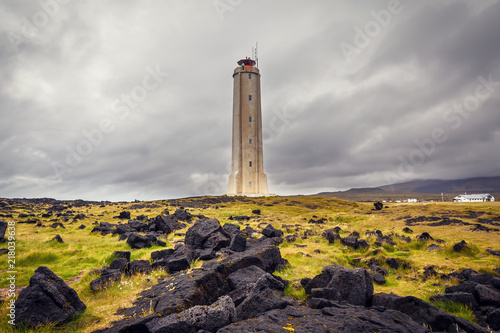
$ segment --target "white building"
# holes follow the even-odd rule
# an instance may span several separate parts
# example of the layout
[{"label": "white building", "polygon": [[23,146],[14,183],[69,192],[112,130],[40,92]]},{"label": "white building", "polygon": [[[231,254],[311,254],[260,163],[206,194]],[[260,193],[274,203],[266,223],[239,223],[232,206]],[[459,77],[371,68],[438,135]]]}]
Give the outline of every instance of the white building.
[{"label": "white building", "polygon": [[485,194],[472,194],[466,195],[468,194],[459,195],[454,198],[453,199],[454,202],[480,202],[491,201],[495,201],[494,197],[491,194],[487,193]]},{"label": "white building", "polygon": [[418,202],[418,200],[414,198],[411,198],[406,201],[409,203],[414,203]]}]

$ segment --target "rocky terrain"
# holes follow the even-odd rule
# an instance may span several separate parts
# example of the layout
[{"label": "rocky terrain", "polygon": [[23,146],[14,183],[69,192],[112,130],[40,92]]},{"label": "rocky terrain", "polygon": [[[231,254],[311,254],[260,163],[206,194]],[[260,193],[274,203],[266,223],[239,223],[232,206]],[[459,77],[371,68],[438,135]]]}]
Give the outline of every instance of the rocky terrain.
[{"label": "rocky terrain", "polygon": [[[77,285],[79,294],[52,271],[50,263],[38,266],[29,280],[29,285],[20,292],[16,302],[16,324],[27,328],[48,325],[61,331],[72,331],[71,323],[80,321],[91,308],[83,301],[110,292],[121,282],[157,272],[166,273],[134,296],[130,305],[116,309],[113,320],[94,332],[419,332],[494,332],[500,330],[500,269],[498,242],[495,249],[477,250],[471,239],[452,242],[435,237],[439,228],[456,226],[497,240],[500,222],[495,215],[467,211],[466,215],[440,211],[441,215],[397,214],[392,220],[402,227],[399,231],[387,227],[352,230],[350,223],[331,222],[331,217],[314,215],[299,224],[271,223],[274,218],[264,218],[262,210],[279,204],[262,202],[259,209],[252,209],[249,215],[231,215],[222,223],[212,215],[220,216],[223,206],[237,201],[256,203],[245,198],[202,198],[168,203],[168,207],[176,207],[171,215],[164,207],[165,203],[134,203],[126,205],[129,210],[108,212],[117,222],[94,222],[88,230],[87,215],[79,211],[79,207],[107,207],[109,203],[91,203],[55,202],[44,198],[45,212],[32,215],[18,211],[20,207],[31,207],[32,202],[5,202],[4,207],[18,205],[14,214],[5,209],[3,215],[25,214],[19,223],[31,231],[46,228],[50,235],[58,230],[57,238],[48,240],[50,246],[64,247],[71,234],[64,232],[70,229],[94,239],[110,239],[121,249],[108,252],[105,266],[95,267]],[[442,292],[431,295],[428,302],[414,296],[393,294],[389,285],[405,274],[412,275],[419,263],[416,257],[423,253],[441,253],[458,259],[478,257],[478,253],[495,266],[487,273],[468,268],[446,272],[436,265],[425,265],[411,281],[425,285],[426,281],[443,283]],[[322,246],[312,251],[324,265],[313,275],[289,279],[285,272],[300,268],[298,257],[309,259],[307,252],[315,243]],[[434,305],[439,303],[458,304],[472,312],[474,322],[444,311]],[[342,265],[331,259],[321,261],[320,255],[336,249],[349,255],[347,262]],[[279,209],[301,206],[317,214],[323,206],[307,202],[287,201]],[[161,213],[151,217],[141,214],[132,219],[131,209],[141,212],[156,209]],[[350,203],[328,202],[328,209],[339,203],[343,209],[358,209]],[[362,211],[368,215],[377,213],[386,214],[385,208]],[[413,252],[416,258],[395,255],[395,247],[402,253]],[[431,232],[417,232],[425,228]]]}]

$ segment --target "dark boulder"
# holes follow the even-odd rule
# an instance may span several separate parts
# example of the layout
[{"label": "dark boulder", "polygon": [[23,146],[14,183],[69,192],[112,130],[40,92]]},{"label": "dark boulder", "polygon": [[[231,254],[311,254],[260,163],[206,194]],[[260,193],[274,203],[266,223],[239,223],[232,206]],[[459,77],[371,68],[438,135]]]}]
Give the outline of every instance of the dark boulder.
[{"label": "dark boulder", "polygon": [[126,211],[122,211],[119,215],[118,218],[121,219],[130,219],[130,212]]},{"label": "dark boulder", "polygon": [[138,220],[129,220],[127,225],[135,231],[140,232],[145,232],[149,230],[148,224]]},{"label": "dark boulder", "polygon": [[235,233],[237,234],[232,235],[231,240],[229,245],[229,249],[236,252],[242,252],[246,250],[246,238],[242,235],[239,233]]},{"label": "dark boulder", "polygon": [[343,231],[342,230],[339,226],[337,226],[333,228],[333,232],[337,233],[337,234]]},{"label": "dark boulder", "polygon": [[[90,289],[95,292],[109,287],[113,282],[120,281],[121,279],[121,273],[119,269],[105,269],[102,273],[100,277],[91,281],[90,284]],[[117,260],[123,260],[123,258],[119,259]]]},{"label": "dark boulder", "polygon": [[381,274],[377,273],[373,275],[372,274],[372,278],[374,282],[380,285],[387,283],[385,277]]},{"label": "dark boulder", "polygon": [[[196,249],[208,248],[204,245],[212,235],[217,235],[212,238],[211,242],[215,244],[217,240],[223,241],[222,236],[226,239],[228,239],[229,235],[222,227],[217,219],[212,218],[210,219],[201,219],[195,222],[193,226],[188,229],[185,236],[185,244]],[[229,246],[229,239],[227,244]]]},{"label": "dark boulder", "polygon": [[216,256],[216,252],[213,248],[209,248],[207,249],[197,249],[196,252],[195,257],[201,260],[205,260],[203,261],[214,259]]},{"label": "dark boulder", "polygon": [[375,210],[382,210],[383,206],[383,203],[381,202],[376,202],[373,204],[375,208]]},{"label": "dark boulder", "polygon": [[371,304],[371,300],[373,293],[373,282],[371,277],[367,271],[363,269],[351,269],[336,265],[331,265],[323,268],[322,273],[318,275],[308,282],[305,288],[306,293],[310,294],[312,288],[332,288],[340,292],[341,300],[354,305],[368,306]]},{"label": "dark boulder", "polygon": [[267,237],[270,238],[279,237],[283,236],[284,232],[280,230],[275,228],[270,224],[269,224],[262,230],[262,234]]},{"label": "dark boulder", "polygon": [[417,241],[422,241],[433,240],[433,239],[430,235],[429,233],[425,232],[423,232],[419,237],[418,235]]},{"label": "dark boulder", "polygon": [[45,325],[48,323],[60,324],[70,321],[74,316],[83,312],[86,308],[85,304],[80,300],[76,292],[71,288],[60,278],[54,274],[51,270],[44,266],[40,266],[35,270],[35,274],[30,279],[29,286],[21,291],[15,304],[16,308],[16,325],[20,325],[24,324],[31,326]]},{"label": "dark boulder", "polygon": [[230,274],[227,278],[230,286],[233,290],[241,288],[251,283],[255,283],[262,275],[266,274],[266,272],[260,268],[254,265],[247,267]]},{"label": "dark boulder", "polygon": [[194,253],[189,247],[185,245],[181,245],[175,249],[172,255],[168,259],[167,264],[168,272],[171,273],[179,271],[190,268],[190,264],[194,257]]},{"label": "dark boulder", "polygon": [[116,258],[123,258],[127,259],[127,262],[130,261],[130,257],[131,253],[130,251],[114,251],[113,254]]},{"label": "dark boulder", "polygon": [[430,245],[425,249],[428,251],[436,251],[441,249],[442,247],[436,244],[432,244]]},{"label": "dark boulder", "polygon": [[320,310],[306,307],[293,306],[289,306],[283,309],[277,309],[269,311],[257,317],[233,323],[218,330],[217,333],[240,333],[289,332],[316,333],[339,332],[372,332],[389,333],[393,332],[406,333],[426,333],[430,331],[414,321],[408,316],[395,311],[376,308],[355,307],[351,305],[344,305],[337,304],[331,307],[326,307]]},{"label": "dark boulder", "polygon": [[475,284],[474,287],[477,292],[479,297],[478,302],[480,306],[493,306],[499,308],[500,306],[500,291],[496,290],[496,289],[483,285],[479,284]]},{"label": "dark boulder", "polygon": [[149,274],[152,270],[152,266],[148,260],[134,260],[130,262],[129,261],[127,268],[126,273],[127,271],[127,275],[133,275],[141,273]]},{"label": "dark boulder", "polygon": [[400,266],[399,262],[394,258],[388,258],[386,261],[386,262],[389,266],[389,267],[394,269],[398,269]]},{"label": "dark boulder", "polygon": [[[432,329],[432,331],[445,331],[449,332],[457,327],[466,332],[471,333],[487,333],[486,329],[476,324],[474,324],[464,319],[449,314],[418,298],[412,296],[402,297],[392,294],[379,293],[373,296],[373,306],[380,306],[399,311],[411,317],[416,322],[422,325],[426,325]],[[455,330],[451,332],[457,332]]]},{"label": "dark boulder", "polygon": [[281,282],[277,280],[269,273],[265,273],[256,281],[255,285],[248,295],[236,309],[236,320],[243,320],[254,317],[273,309],[283,309],[290,305],[294,305],[296,303],[294,299],[290,297],[285,297],[282,293],[284,286]]},{"label": "dark boulder", "polygon": [[153,261],[155,261],[168,258],[169,257],[173,254],[174,250],[175,249],[164,249],[166,250],[155,251],[151,253],[151,257]]},{"label": "dark boulder", "polygon": [[334,232],[332,229],[329,229],[324,232],[323,231],[323,236],[328,240],[329,244],[333,243],[336,241],[341,241],[342,238],[341,238],[339,234]]},{"label": "dark boulder", "polygon": [[465,249],[467,249],[469,248],[467,244],[463,239],[462,241],[453,245],[453,250],[456,252],[460,252]]},{"label": "dark boulder", "polygon": [[64,243],[64,242],[60,235],[58,234],[48,242],[57,241],[59,243]]},{"label": "dark boulder", "polygon": [[500,330],[500,308],[497,308],[497,309],[490,312],[487,317],[486,321],[489,326],[494,330]]},{"label": "dark boulder", "polygon": [[240,226],[230,223],[226,223],[223,225],[223,229],[230,235],[234,235],[233,234],[241,232],[240,231]]},{"label": "dark boulder", "polygon": [[230,239],[220,232],[216,232],[212,234],[208,238],[203,245],[204,248],[211,248],[217,251],[221,249],[229,246],[231,241]]},{"label": "dark boulder", "polygon": [[79,229],[84,229],[87,227],[83,224],[82,223],[79,227]]},{"label": "dark boulder", "polygon": [[256,210],[252,210],[252,213],[257,215],[261,215],[261,210],[259,209],[254,209]]},{"label": "dark boulder", "polygon": [[358,242],[358,238],[354,236],[349,236],[341,239],[341,243],[346,246],[352,247],[352,248],[356,249],[359,247]]},{"label": "dark boulder", "polygon": [[115,258],[111,263],[109,267],[110,270],[118,270],[121,272],[125,272],[126,268],[127,268],[128,260],[125,258]]},{"label": "dark boulder", "polygon": [[137,231],[129,226],[130,225],[121,224],[116,227],[116,234],[122,235],[128,233],[133,233]]},{"label": "dark boulder", "polygon": [[409,229],[411,228],[405,227],[402,231],[406,233],[413,233],[413,230]]},{"label": "dark boulder", "polygon": [[146,324],[147,332],[154,333],[196,333],[202,331],[215,332],[216,330],[233,322],[235,314],[235,307],[232,299],[228,296],[222,296],[214,303],[208,306],[195,306],[178,314],[174,314],[161,318],[157,318],[152,320]]},{"label": "dark boulder", "polygon": [[152,247],[151,246],[151,240],[147,237],[136,233],[132,233],[128,236],[127,240],[127,244],[131,247],[135,249],[139,249]]}]

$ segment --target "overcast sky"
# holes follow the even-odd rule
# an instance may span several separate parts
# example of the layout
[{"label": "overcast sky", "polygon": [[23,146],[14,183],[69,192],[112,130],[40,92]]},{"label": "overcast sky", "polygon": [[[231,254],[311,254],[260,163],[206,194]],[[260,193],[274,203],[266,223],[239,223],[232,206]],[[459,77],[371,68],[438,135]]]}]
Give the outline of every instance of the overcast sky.
[{"label": "overcast sky", "polygon": [[268,175],[269,191],[281,195],[314,193],[432,178],[448,179],[500,175],[500,3],[496,1],[402,1],[196,0],[128,0],[93,1],[87,0],[5,0],[0,3],[0,197],[53,197],[59,199],[119,200],[145,200],[226,193],[231,156],[232,74],[238,60],[252,54],[252,47],[257,42],[261,77],[265,171]]}]

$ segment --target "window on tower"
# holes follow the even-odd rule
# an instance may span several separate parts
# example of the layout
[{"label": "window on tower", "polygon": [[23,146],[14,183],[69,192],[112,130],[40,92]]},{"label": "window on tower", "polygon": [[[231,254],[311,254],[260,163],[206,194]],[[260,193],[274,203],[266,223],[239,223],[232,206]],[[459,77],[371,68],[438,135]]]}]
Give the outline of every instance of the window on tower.
[{"label": "window on tower", "polygon": [[249,167],[252,167],[252,161],[249,161]]},{"label": "window on tower", "polygon": [[249,73],[249,79],[251,79],[251,73]]},{"label": "window on tower", "polygon": [[252,122],[252,117],[250,115],[249,119],[249,122]]},{"label": "window on tower", "polygon": [[251,102],[252,99],[252,95],[249,95],[249,99]]},{"label": "window on tower", "polygon": [[252,143],[252,139],[250,137],[249,142],[250,146]]},{"label": "window on tower", "polygon": [[251,189],[252,186],[252,182],[249,182],[249,186]]}]

